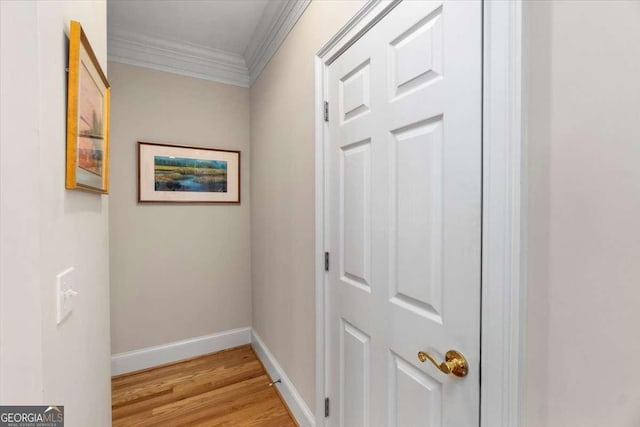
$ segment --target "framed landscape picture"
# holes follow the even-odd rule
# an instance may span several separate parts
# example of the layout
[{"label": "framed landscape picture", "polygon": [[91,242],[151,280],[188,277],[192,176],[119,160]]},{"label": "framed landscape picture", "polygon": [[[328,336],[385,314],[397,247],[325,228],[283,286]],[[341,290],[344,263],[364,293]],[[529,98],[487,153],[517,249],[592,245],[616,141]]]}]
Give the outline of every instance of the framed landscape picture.
[{"label": "framed landscape picture", "polygon": [[110,86],[98,62],[79,21],[70,21],[68,83],[66,159],[66,188],[92,191],[108,194],[109,172],[109,128]]},{"label": "framed landscape picture", "polygon": [[240,152],[201,147],[192,147],[146,142],[138,142],[138,201],[144,203],[219,203],[236,204],[240,203]]}]

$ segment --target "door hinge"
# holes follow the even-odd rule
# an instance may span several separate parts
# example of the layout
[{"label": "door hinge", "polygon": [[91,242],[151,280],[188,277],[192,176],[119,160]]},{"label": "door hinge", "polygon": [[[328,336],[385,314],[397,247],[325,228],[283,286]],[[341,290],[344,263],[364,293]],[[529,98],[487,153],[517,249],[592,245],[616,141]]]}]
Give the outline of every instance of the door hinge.
[{"label": "door hinge", "polygon": [[325,400],[325,406],[324,410],[325,418],[328,417],[329,417],[330,411],[330,401],[328,397],[326,397]]},{"label": "door hinge", "polygon": [[329,271],[330,265],[330,257],[329,252],[325,252],[324,257],[324,265],[325,271]]},{"label": "door hinge", "polygon": [[324,121],[327,122],[329,121],[329,105],[327,101],[324,101]]}]

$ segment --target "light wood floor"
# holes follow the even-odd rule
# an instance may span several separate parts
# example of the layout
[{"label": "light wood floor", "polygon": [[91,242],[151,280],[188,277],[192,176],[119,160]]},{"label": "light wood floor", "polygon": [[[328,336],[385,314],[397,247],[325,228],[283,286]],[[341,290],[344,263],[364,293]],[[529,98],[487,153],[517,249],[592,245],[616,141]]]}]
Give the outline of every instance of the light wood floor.
[{"label": "light wood floor", "polygon": [[275,387],[268,387],[270,380],[250,345],[246,345],[176,363],[118,376],[112,378],[112,404],[113,426],[180,426],[187,425],[210,426],[269,426],[280,427],[296,425]]}]

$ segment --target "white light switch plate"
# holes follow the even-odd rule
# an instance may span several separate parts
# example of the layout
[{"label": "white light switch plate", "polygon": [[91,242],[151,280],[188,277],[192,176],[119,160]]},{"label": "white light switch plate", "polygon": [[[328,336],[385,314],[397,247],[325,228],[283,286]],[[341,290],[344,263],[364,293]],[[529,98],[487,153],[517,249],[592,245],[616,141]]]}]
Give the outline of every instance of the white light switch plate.
[{"label": "white light switch plate", "polygon": [[57,324],[59,324],[73,311],[73,297],[78,294],[73,288],[75,280],[75,275],[74,268],[71,267],[57,275],[56,289],[57,311]]}]

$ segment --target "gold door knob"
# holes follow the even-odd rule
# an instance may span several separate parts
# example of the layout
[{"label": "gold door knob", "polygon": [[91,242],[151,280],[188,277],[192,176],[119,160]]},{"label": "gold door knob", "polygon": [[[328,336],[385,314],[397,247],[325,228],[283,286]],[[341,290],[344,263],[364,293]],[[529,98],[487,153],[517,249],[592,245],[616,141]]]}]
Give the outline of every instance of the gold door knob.
[{"label": "gold door knob", "polygon": [[453,350],[449,350],[445,355],[445,362],[439,363],[430,353],[422,351],[418,352],[418,359],[423,363],[428,360],[442,372],[448,375],[452,374],[458,377],[465,377],[468,373],[468,364],[465,357],[457,351]]}]

